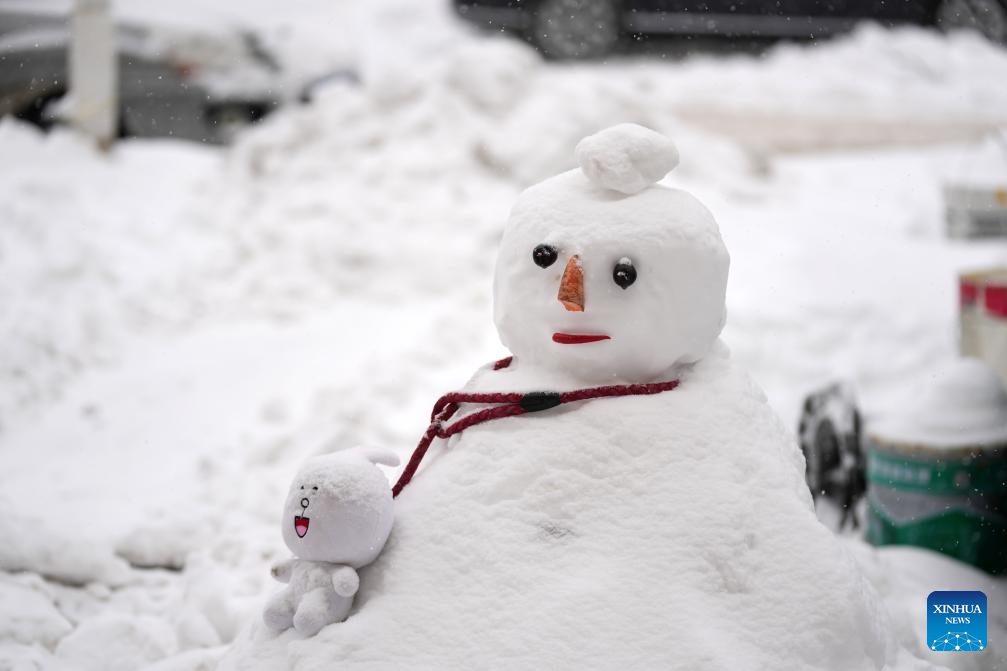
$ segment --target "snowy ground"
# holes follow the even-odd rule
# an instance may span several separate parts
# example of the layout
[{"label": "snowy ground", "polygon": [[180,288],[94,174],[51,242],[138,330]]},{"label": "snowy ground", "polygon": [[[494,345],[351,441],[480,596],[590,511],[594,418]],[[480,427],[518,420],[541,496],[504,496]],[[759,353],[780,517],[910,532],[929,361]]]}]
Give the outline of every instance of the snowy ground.
[{"label": "snowy ground", "polygon": [[[670,63],[629,55],[601,65],[545,65],[511,42],[482,42],[451,22],[439,5],[414,3],[407,11],[387,1],[360,20],[368,37],[346,47],[365,78],[365,87],[333,86],[313,106],[281,112],[224,151],[165,141],[126,142],[102,156],[66,131],[45,136],[6,120],[0,126],[0,527],[0,669],[209,669],[269,594],[268,564],[283,553],[277,521],[288,480],[303,456],[364,441],[410,451],[437,394],[462,384],[474,367],[503,354],[492,330],[489,295],[496,240],[514,195],[526,184],[572,166],[572,146],[581,136],[618,120],[643,122],[676,138],[684,159],[669,181],[692,190],[714,210],[733,258],[725,342],[764,387],[783,420],[794,426],[803,393],[837,376],[853,379],[870,407],[880,408],[931,364],[955,355],[956,272],[1007,261],[1003,244],[950,242],[944,237],[939,188],[942,176],[961,170],[970,150],[965,143],[781,153],[778,148],[878,145],[876,129],[925,124],[943,141],[1007,120],[1007,55],[971,37],[867,30],[829,44],[774,47],[763,55],[701,55]],[[966,668],[1004,668],[996,641],[1007,641],[1006,584],[912,549],[875,551],[849,539],[913,649],[920,650],[926,594],[931,590],[973,586],[987,591],[992,606],[990,654],[936,658]],[[734,119],[731,124],[695,123],[697,117]],[[307,36],[318,23],[314,13],[300,24]],[[739,134],[736,119],[760,120]]]}]

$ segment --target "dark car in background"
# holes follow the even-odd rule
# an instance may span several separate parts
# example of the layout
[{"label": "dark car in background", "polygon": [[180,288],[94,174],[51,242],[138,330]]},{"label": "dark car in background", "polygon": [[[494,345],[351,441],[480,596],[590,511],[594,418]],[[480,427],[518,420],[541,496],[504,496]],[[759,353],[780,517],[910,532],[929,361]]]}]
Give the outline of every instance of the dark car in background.
[{"label": "dark car in background", "polygon": [[[251,33],[213,34],[117,23],[119,135],[139,137],[169,137],[214,143],[228,142],[237,130],[263,117],[279,104],[278,65]],[[60,121],[60,101],[68,90],[68,48],[70,36],[70,18],[67,12],[52,11],[47,3],[0,2],[0,116],[13,115],[45,128]]]},{"label": "dark car in background", "polygon": [[459,15],[484,27],[519,32],[550,58],[590,58],[607,54],[627,35],[714,35],[732,37],[819,37],[847,31],[860,22],[870,20],[889,26],[912,24],[938,27],[944,29],[968,28],[977,30],[993,41],[1007,43],[1007,0],[453,0]]}]

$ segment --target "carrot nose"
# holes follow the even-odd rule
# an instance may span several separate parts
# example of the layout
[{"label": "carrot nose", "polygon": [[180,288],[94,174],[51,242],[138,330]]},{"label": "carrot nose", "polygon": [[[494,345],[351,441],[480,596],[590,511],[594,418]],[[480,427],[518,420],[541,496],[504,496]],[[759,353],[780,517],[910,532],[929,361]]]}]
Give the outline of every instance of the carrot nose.
[{"label": "carrot nose", "polygon": [[583,272],[579,256],[575,255],[569,259],[560,282],[558,299],[569,312],[584,312],[584,287]]}]

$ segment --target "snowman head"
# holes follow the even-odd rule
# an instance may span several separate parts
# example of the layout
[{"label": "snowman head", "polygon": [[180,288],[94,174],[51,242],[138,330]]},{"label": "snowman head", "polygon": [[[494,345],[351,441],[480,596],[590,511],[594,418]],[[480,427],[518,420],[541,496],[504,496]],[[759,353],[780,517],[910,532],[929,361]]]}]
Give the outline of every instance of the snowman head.
[{"label": "snowman head", "polygon": [[678,154],[672,142],[658,133],[633,124],[621,124],[580,141],[576,151],[581,168],[558,175],[526,190],[516,201],[504,234],[497,263],[494,291],[495,321],[502,341],[522,363],[561,369],[586,381],[645,382],[662,375],[675,364],[693,362],[705,356],[718,337],[726,319],[725,298],[729,257],[712,214],[689,193],[655,184],[677,164]]},{"label": "snowman head", "polygon": [[302,559],[335,563],[359,567],[372,562],[381,551],[391,531],[393,520],[393,502],[388,479],[374,464],[397,465],[399,460],[394,454],[376,450],[357,448],[311,458],[306,461],[298,472],[290,488],[284,507],[282,528],[284,541],[293,554]]}]

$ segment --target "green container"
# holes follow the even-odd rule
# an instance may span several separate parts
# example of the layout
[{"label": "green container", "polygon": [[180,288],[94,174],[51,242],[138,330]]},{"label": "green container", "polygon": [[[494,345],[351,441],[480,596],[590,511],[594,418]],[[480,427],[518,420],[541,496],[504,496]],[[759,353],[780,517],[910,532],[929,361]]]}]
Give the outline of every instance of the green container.
[{"label": "green container", "polygon": [[866,440],[868,492],[868,540],[875,545],[903,544],[928,548],[952,556],[993,574],[1007,573],[1007,444],[994,446],[946,448],[890,442],[875,436],[868,436]]}]

